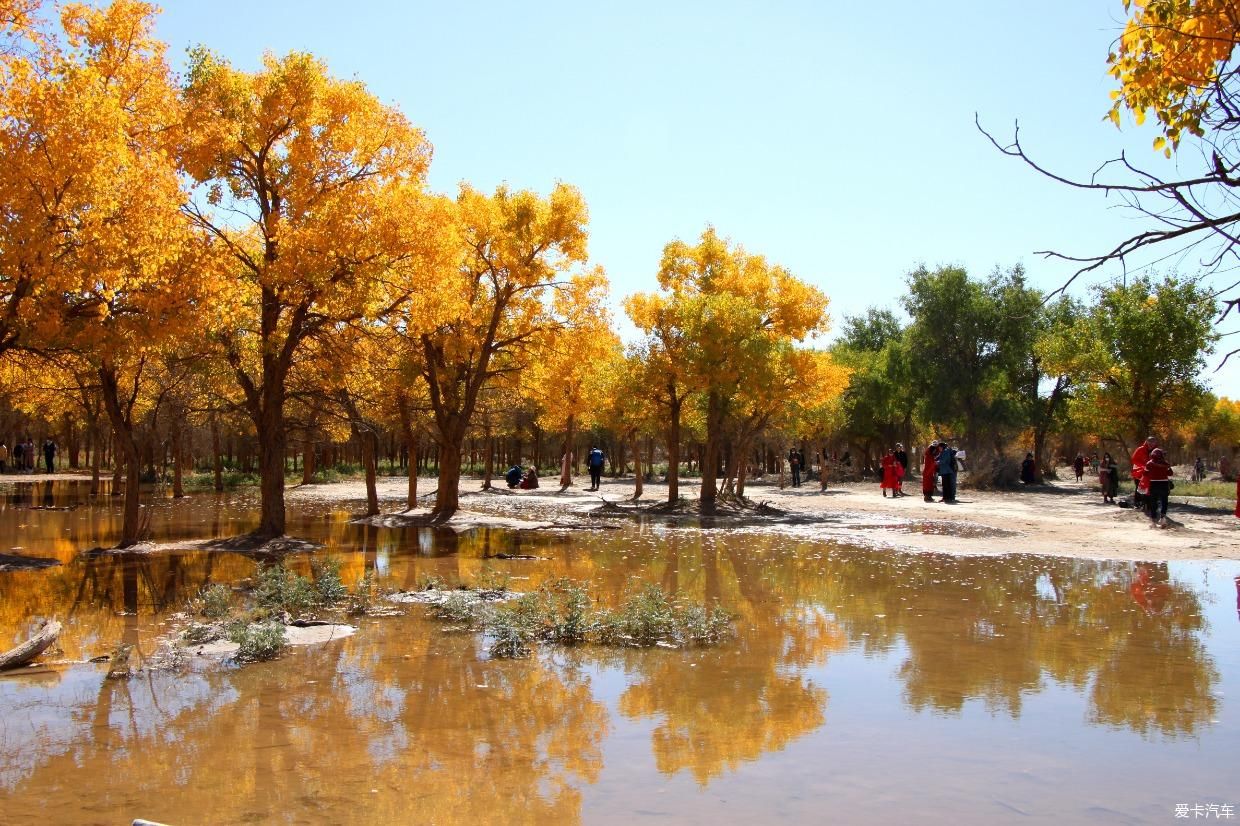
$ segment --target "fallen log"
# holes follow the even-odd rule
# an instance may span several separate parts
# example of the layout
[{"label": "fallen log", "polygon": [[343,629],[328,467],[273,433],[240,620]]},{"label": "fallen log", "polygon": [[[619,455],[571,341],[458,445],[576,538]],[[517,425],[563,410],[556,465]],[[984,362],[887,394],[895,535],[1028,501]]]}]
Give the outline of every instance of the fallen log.
[{"label": "fallen log", "polygon": [[4,670],[23,666],[35,659],[56,641],[61,631],[62,627],[58,621],[53,620],[48,622],[26,642],[0,655],[0,670]]}]

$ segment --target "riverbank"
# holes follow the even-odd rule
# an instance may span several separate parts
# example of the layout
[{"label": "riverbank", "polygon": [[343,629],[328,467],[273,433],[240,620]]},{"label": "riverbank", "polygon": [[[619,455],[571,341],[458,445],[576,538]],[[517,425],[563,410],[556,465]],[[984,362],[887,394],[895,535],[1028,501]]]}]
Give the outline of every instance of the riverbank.
[{"label": "riverbank", "polygon": [[[882,497],[876,483],[833,484],[822,492],[814,482],[795,488],[764,484],[751,485],[746,492],[750,500],[786,512],[786,516],[767,516],[736,527],[723,526],[716,529],[762,532],[776,531],[791,538],[814,539],[917,552],[992,555],[1008,553],[1027,553],[1084,558],[1136,560],[1193,560],[1240,559],[1240,518],[1220,509],[1223,503],[1172,496],[1168,529],[1154,529],[1142,512],[1103,503],[1093,480],[1065,481],[1013,491],[960,491],[957,505],[924,502],[919,494],[894,499]],[[635,485],[632,479],[604,480],[599,492],[586,491],[588,480],[579,478],[563,493],[553,483],[534,491],[482,490],[479,479],[461,480],[461,526],[486,526],[491,516],[511,527],[513,521],[585,519],[604,503],[631,504]],[[344,502],[365,498],[364,484],[350,481],[290,488],[288,498]],[[381,479],[377,488],[384,512],[402,512],[408,483],[402,478]],[[654,505],[666,499],[667,485],[646,484],[639,504]],[[698,480],[681,481],[681,495],[691,500],[698,497]],[[433,492],[436,480],[427,478],[419,488],[426,493]]]}]

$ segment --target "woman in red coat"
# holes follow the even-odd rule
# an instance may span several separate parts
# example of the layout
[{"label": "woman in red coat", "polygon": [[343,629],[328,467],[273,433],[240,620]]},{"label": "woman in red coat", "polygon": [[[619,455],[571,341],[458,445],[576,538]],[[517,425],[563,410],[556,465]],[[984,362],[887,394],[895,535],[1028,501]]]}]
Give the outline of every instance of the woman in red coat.
[{"label": "woman in red coat", "polygon": [[895,457],[893,449],[888,449],[881,461],[882,476],[880,486],[883,496],[887,497],[887,491],[891,489],[893,498],[898,496],[900,466]]},{"label": "woman in red coat", "polygon": [[924,455],[922,477],[922,483],[923,497],[926,502],[934,502],[933,496],[937,472],[937,457],[939,453],[939,446],[937,440],[928,446]]}]

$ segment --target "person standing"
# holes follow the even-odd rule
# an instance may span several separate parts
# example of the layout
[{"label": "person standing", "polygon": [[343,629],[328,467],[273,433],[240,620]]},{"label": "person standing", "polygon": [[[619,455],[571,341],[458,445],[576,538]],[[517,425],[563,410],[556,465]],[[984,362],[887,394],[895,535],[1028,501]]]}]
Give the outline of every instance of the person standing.
[{"label": "person standing", "polygon": [[7,464],[9,457],[9,452],[7,446],[2,442],[0,442],[0,474],[5,473],[7,468]]},{"label": "person standing", "polygon": [[956,504],[956,468],[955,464],[956,450],[946,442],[943,441],[937,459],[937,468],[943,487],[943,495],[942,502],[948,504]]},{"label": "person standing", "polygon": [[1099,474],[1104,503],[1115,503],[1115,498],[1118,492],[1119,474],[1118,466],[1109,452],[1104,452],[1099,469]]},{"label": "person standing", "polygon": [[795,448],[789,450],[789,464],[791,476],[791,487],[799,487],[801,483],[801,460],[799,451]]},{"label": "person standing", "polygon": [[902,496],[906,495],[903,490],[903,479],[907,475],[909,462],[908,454],[901,443],[897,443],[894,454],[895,458],[899,465],[897,483],[897,489],[898,495]]},{"label": "person standing", "polygon": [[1171,483],[1170,476],[1174,473],[1161,448],[1155,447],[1150,453],[1150,458],[1144,467],[1143,478],[1148,490],[1148,513],[1152,523],[1161,528],[1166,528],[1166,514]]},{"label": "person standing", "polygon": [[1022,463],[1020,473],[1020,480],[1023,484],[1027,485],[1036,483],[1036,464],[1032,452],[1028,452]]},{"label": "person standing", "polygon": [[591,480],[591,486],[589,490],[594,491],[598,491],[601,483],[601,476],[604,466],[605,459],[603,451],[598,446],[593,446],[588,454],[587,460],[587,464]]},{"label": "person standing", "polygon": [[55,442],[49,437],[45,441],[43,445],[43,450],[47,474],[54,474],[54,460],[57,450]]},{"label": "person standing", "polygon": [[938,441],[932,441],[925,451],[922,472],[922,487],[924,502],[935,502],[934,496],[937,469],[937,457],[939,449]]},{"label": "person standing", "polygon": [[898,480],[899,464],[892,449],[888,449],[886,453],[881,460],[881,476],[880,489],[885,499],[888,490],[892,490],[892,498],[898,497]]},{"label": "person standing", "polygon": [[36,457],[35,446],[32,439],[28,435],[24,448],[24,459],[27,473],[34,473],[36,462]]},{"label": "person standing", "polygon": [[1076,481],[1081,482],[1083,479],[1085,464],[1084,456],[1079,452],[1073,463],[1073,465]]},{"label": "person standing", "polygon": [[12,453],[13,461],[13,469],[15,473],[21,472],[24,468],[24,446],[20,438],[15,443]]},{"label": "person standing", "polygon": [[1157,448],[1157,438],[1150,434],[1145,440],[1133,453],[1131,459],[1131,476],[1134,482],[1135,489],[1133,501],[1134,507],[1139,507],[1143,505],[1147,489],[1143,479],[1144,469],[1151,456],[1152,451]]}]

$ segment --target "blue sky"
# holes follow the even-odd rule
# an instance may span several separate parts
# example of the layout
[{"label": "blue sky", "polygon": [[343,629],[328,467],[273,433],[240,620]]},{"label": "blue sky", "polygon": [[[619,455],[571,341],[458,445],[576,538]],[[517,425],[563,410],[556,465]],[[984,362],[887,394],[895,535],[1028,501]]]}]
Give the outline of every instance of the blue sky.
[{"label": "blue sky", "polygon": [[[1112,85],[1104,61],[1123,19],[1121,0],[1056,0],[1041,4],[971,0],[934,4],[888,0],[883,4],[825,2],[435,3],[358,0],[350,4],[320,0],[168,0],[157,27],[179,66],[189,45],[204,43],[242,68],[255,68],[263,52],[312,51],[339,76],[358,78],[425,130],[436,150],[430,177],[433,189],[451,193],[462,179],[486,190],[501,182],[545,192],[559,179],[580,187],[591,209],[591,259],[608,270],[614,298],[653,288],[661,247],[674,238],[693,240],[707,226],[787,267],[829,294],[835,321],[873,305],[897,308],[907,272],[918,265],[960,264],[978,276],[1022,262],[1037,287],[1056,288],[1073,269],[1033,254],[1042,248],[1089,255],[1109,248],[1141,227],[1143,219],[1096,194],[1070,190],[999,154],[974,127],[975,111],[986,126],[1005,138],[1019,118],[1023,143],[1046,167],[1083,178],[1122,149],[1149,168],[1174,175],[1174,164],[1149,149],[1155,132],[1126,123],[1123,133],[1103,121]],[[1221,372],[1204,374],[1217,393],[1240,398],[1240,364],[1235,359]],[[1195,275],[1198,255],[1159,262],[1159,269]],[[1166,250],[1130,262],[1131,270],[1172,252]],[[1224,350],[1240,345],[1240,334],[1223,339]],[[1091,284],[1119,275],[1115,270],[1088,278]],[[631,331],[617,309],[618,328]]]}]

